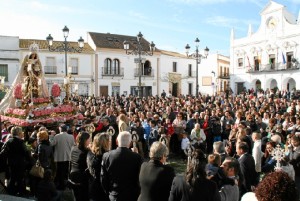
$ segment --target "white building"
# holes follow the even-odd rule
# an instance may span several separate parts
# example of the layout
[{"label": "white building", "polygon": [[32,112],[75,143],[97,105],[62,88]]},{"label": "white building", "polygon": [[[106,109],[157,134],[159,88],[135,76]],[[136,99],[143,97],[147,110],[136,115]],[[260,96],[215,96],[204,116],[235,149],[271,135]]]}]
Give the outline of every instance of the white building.
[{"label": "white building", "polygon": [[246,37],[238,39],[235,38],[234,30],[232,30],[230,42],[230,57],[231,69],[230,86],[235,93],[241,92],[244,88],[249,89],[253,88],[255,90],[260,89],[272,89],[277,88],[280,90],[285,90],[300,89],[300,81],[296,79],[300,75],[299,70],[300,66],[299,63],[300,53],[299,49],[300,33],[300,17],[297,18],[287,10],[284,6],[273,1],[269,1],[265,8],[261,12],[261,24],[257,31],[253,33],[251,25],[249,25],[248,35]]},{"label": "white building", "polygon": [[[132,94],[137,95],[139,83],[139,64],[134,62],[138,55],[127,55],[123,47],[124,40],[131,41],[130,47],[135,45],[136,37],[112,34],[93,33],[89,32],[87,41],[81,53],[67,53],[67,66],[72,68],[71,92],[83,95],[93,95],[97,96],[101,95]],[[160,95],[164,89],[166,93],[177,97],[181,94],[188,94],[195,95],[196,89],[196,60],[188,58],[186,55],[174,52],[156,49],[153,56],[142,56],[143,60],[141,79],[142,93],[144,96],[153,95]],[[29,46],[35,43],[39,46],[38,54],[44,70],[46,82],[50,91],[52,83],[59,83],[62,87],[65,74],[65,52],[53,52],[49,51],[47,41],[34,39],[20,39],[17,37],[4,36],[0,38],[0,75],[5,76],[5,85],[10,86],[18,72],[24,58],[29,52]],[[198,76],[199,92],[203,94],[213,94],[221,91],[225,91],[229,81],[229,58],[218,54],[209,54],[206,59],[202,59],[198,66]],[[143,46],[144,50],[149,50],[148,42],[143,38]],[[54,41],[52,46],[56,47],[63,44],[61,41]],[[73,47],[78,47],[77,43],[72,41],[67,43]]]},{"label": "white building", "polygon": [[[0,76],[4,76],[5,78],[4,82],[4,86],[9,87],[12,83],[18,71],[20,62],[19,55],[19,39],[18,37],[6,36],[0,36]],[[0,94],[0,98],[3,98],[5,94],[3,89],[1,87]],[[2,82],[1,85],[3,86]]]},{"label": "white building", "polygon": [[[95,51],[95,84],[96,88],[95,95],[104,95],[129,94],[138,95],[139,77],[141,77],[141,86],[143,96],[154,95],[160,95],[164,89],[166,93],[170,93],[174,96],[178,96],[181,94],[190,94],[195,95],[196,89],[196,60],[188,58],[184,55],[174,52],[155,49],[153,56],[142,55],[143,60],[141,76],[139,76],[139,64],[135,62],[139,55],[132,54],[127,55],[123,47],[123,43],[125,40],[130,42],[130,52],[136,45],[136,37],[106,33],[101,33],[89,32],[87,41]],[[211,94],[221,90],[225,90],[228,84],[229,76],[229,58],[217,54],[213,55],[209,55],[207,59],[203,59],[199,67],[199,73],[198,77],[199,83],[199,92],[206,94]],[[150,51],[149,42],[143,38],[141,42],[143,50]]]}]

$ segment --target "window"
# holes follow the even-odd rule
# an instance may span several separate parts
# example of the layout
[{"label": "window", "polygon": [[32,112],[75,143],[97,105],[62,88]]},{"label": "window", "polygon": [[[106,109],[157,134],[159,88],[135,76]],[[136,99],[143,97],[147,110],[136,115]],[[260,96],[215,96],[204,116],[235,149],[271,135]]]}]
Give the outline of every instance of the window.
[{"label": "window", "polygon": [[275,54],[270,54],[269,57],[269,61],[270,69],[275,69]]},{"label": "window", "polygon": [[146,60],[148,61],[145,61],[145,63],[143,67],[143,70],[142,75],[149,76],[151,76],[152,69],[150,61]]},{"label": "window", "polygon": [[223,76],[223,68],[224,67],[220,66],[219,73],[220,76]]},{"label": "window", "polygon": [[189,95],[192,95],[193,86],[192,83],[188,83],[188,91]]},{"label": "window", "polygon": [[112,70],[111,74],[118,75],[120,74],[120,61],[118,59],[114,59],[113,62]]},{"label": "window", "polygon": [[111,67],[112,63],[111,59],[107,58],[106,60],[105,58],[104,67],[104,74],[111,74],[111,69],[112,65]]},{"label": "window", "polygon": [[227,70],[226,76],[229,76],[229,67],[226,68]]},{"label": "window", "polygon": [[57,69],[55,59],[55,57],[46,57],[46,64],[44,70],[46,75],[47,74],[57,74]]},{"label": "window", "polygon": [[291,68],[292,66],[292,64],[293,52],[287,52],[286,55],[286,64],[287,64],[286,68]]},{"label": "window", "polygon": [[188,64],[188,76],[191,77],[192,77],[192,64]]},{"label": "window", "polygon": [[238,58],[238,67],[243,67],[244,63],[243,65],[243,58]]},{"label": "window", "polygon": [[71,74],[78,74],[78,58],[71,58],[70,63],[70,65],[72,68]]},{"label": "window", "polygon": [[255,64],[254,69],[255,71],[259,71],[259,69],[260,61],[258,56],[254,56],[254,66]]},{"label": "window", "polygon": [[177,62],[173,62],[173,72],[177,72]]},{"label": "window", "polygon": [[6,64],[0,64],[0,76],[4,76],[5,77],[5,81],[8,81],[8,65]]}]

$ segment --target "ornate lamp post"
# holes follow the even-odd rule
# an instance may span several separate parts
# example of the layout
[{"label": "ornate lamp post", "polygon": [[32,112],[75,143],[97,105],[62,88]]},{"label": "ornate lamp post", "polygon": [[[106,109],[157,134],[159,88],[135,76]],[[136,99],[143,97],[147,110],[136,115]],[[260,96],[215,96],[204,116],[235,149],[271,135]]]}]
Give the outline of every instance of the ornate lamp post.
[{"label": "ornate lamp post", "polygon": [[188,58],[192,58],[196,60],[196,97],[198,97],[199,90],[198,77],[198,64],[202,63],[201,62],[201,59],[206,59],[208,55],[209,51],[209,49],[207,46],[204,50],[204,55],[203,55],[199,53],[199,48],[198,50],[200,41],[197,37],[195,40],[195,44],[196,48],[195,53],[192,53],[190,56],[189,53],[190,47],[188,43],[185,47],[186,51],[186,53]]},{"label": "ornate lamp post", "polygon": [[123,43],[124,46],[124,50],[126,50],[126,54],[128,55],[132,54],[133,55],[138,55],[137,61],[139,61],[136,63],[139,63],[138,73],[139,77],[138,96],[141,97],[142,97],[141,77],[142,75],[142,55],[147,56],[152,56],[155,49],[155,45],[153,42],[153,40],[149,46],[149,50],[144,50],[142,44],[141,40],[143,39],[143,36],[141,32],[139,32],[139,34],[137,36],[137,40],[132,43],[136,45],[135,46],[133,49],[134,50],[128,50],[130,49],[129,42],[125,40]]},{"label": "ornate lamp post", "polygon": [[70,46],[68,41],[67,40],[69,33],[69,29],[66,25],[62,30],[64,35],[64,41],[60,43],[56,46],[53,46],[53,38],[50,33],[49,35],[46,39],[48,43],[48,45],[49,51],[54,52],[64,52],[65,54],[65,77],[64,82],[66,90],[66,95],[68,99],[69,97],[69,93],[67,90],[68,88],[68,91],[70,87],[69,86],[68,87],[72,69],[68,69],[67,60],[67,54],[68,52],[81,53],[83,49],[84,45],[84,41],[81,36],[78,40],[78,47],[74,47]]}]

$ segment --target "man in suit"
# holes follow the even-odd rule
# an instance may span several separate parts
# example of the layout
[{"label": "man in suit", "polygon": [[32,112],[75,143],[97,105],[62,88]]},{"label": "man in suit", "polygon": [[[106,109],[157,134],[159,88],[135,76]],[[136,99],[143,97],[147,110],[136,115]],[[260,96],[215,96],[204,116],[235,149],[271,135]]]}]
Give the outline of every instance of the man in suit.
[{"label": "man in suit", "polygon": [[131,143],[131,135],[128,131],[120,132],[117,138],[118,148],[110,151],[104,154],[102,159],[101,172],[100,179],[105,192],[108,194],[111,201],[136,201],[138,197],[140,192],[139,181],[139,176],[140,168],[142,163],[142,159],[140,155],[131,151],[129,148]]},{"label": "man in suit", "polygon": [[165,164],[167,158],[168,150],[167,146],[163,142],[156,141],[151,146],[149,155],[151,160],[148,162],[144,162],[141,167],[139,178],[141,189],[141,193],[139,197],[138,201],[167,201],[169,197],[170,192],[173,179],[175,175],[174,169],[170,166],[166,165]]},{"label": "man in suit", "polygon": [[255,162],[253,156],[248,153],[249,149],[249,148],[246,142],[241,142],[236,145],[236,151],[239,158],[238,160],[240,165],[241,171],[244,177],[244,180],[241,187],[241,195],[252,190],[252,186],[253,187],[257,185],[256,178],[257,172],[256,174],[255,166]]},{"label": "man in suit", "polygon": [[53,135],[50,136],[50,142],[52,147],[53,145],[54,149],[54,162],[56,162],[57,166],[56,176],[55,180],[57,184],[57,189],[62,190],[64,190],[66,186],[65,185],[68,178],[69,165],[71,149],[75,144],[74,138],[73,135],[68,134],[67,132],[68,128],[67,125],[63,124],[59,127],[60,132],[59,134]]}]

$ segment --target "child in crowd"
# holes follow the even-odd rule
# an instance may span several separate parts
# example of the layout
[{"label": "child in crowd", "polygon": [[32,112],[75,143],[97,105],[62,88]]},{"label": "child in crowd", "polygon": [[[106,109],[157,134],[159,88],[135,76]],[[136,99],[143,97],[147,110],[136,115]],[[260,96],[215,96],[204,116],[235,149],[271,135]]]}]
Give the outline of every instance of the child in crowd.
[{"label": "child in crowd", "polygon": [[219,154],[210,154],[208,157],[208,162],[206,166],[206,172],[208,177],[212,177],[212,176],[216,175],[216,174],[218,171],[221,164],[221,158]]},{"label": "child in crowd", "polygon": [[186,132],[182,133],[181,148],[182,152],[181,154],[183,159],[185,160],[187,158],[188,150],[190,142],[189,140]]},{"label": "child in crowd", "polygon": [[174,133],[174,128],[171,122],[170,118],[166,118],[164,126],[164,129],[168,140],[170,140],[171,137]]}]

